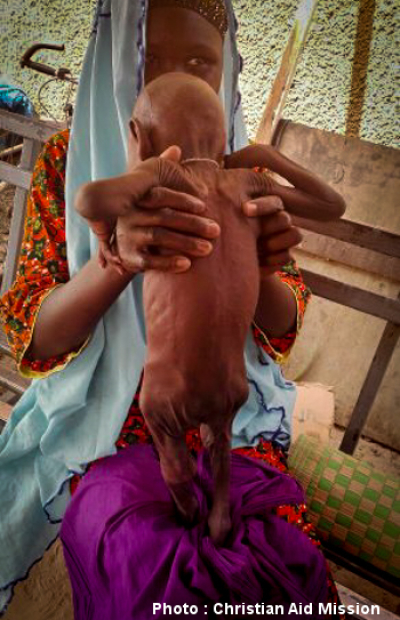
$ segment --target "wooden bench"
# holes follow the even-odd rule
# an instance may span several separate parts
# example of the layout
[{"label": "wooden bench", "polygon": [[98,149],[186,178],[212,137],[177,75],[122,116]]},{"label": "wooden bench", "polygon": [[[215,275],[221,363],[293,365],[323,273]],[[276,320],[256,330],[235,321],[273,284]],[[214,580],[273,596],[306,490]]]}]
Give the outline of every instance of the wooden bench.
[{"label": "wooden bench", "polygon": [[[318,222],[294,217],[296,224],[300,226],[304,235],[301,251],[326,260],[357,268],[395,282],[398,290],[397,298],[389,298],[331,278],[316,271],[302,268],[304,278],[314,294],[339,304],[379,318],[385,322],[385,328],[366,377],[340,447],[343,452],[353,454],[366,422],[400,335],[400,234],[362,223],[345,219],[335,222]],[[362,207],[356,197],[360,190],[355,184],[345,183],[346,178],[354,178],[360,165],[376,167],[377,175],[370,174],[368,190],[371,199],[375,198],[381,210],[383,205],[395,207],[399,201],[400,193],[399,173],[400,169],[400,150],[372,144],[358,139],[348,139],[333,133],[310,128],[306,126],[283,120],[279,124],[272,143],[283,153],[307,168],[314,171],[336,185],[339,192],[344,190],[349,212],[355,211],[358,217],[362,218]],[[387,194],[382,186],[380,175],[383,169],[386,177],[398,180],[390,187],[386,184]],[[301,252],[297,258],[302,266]],[[400,233],[400,218],[397,224]]]},{"label": "wooden bench", "polygon": [[[304,279],[315,295],[380,319],[385,326],[346,429],[340,447],[341,452],[353,455],[360,437],[364,432],[368,417],[380,388],[400,335],[400,218],[392,224],[397,230],[385,230],[361,222],[344,219],[336,222],[324,223],[294,217],[295,222],[302,230],[304,237],[300,250],[296,251],[296,257],[301,268]],[[279,123],[272,142],[284,154],[333,183],[346,198],[349,214],[361,220],[364,214],[357,194],[362,193],[357,183],[357,167],[368,166],[376,169],[375,173],[371,172],[368,181],[369,200],[376,200],[377,209],[392,208],[394,213],[400,198],[400,151],[390,148],[372,144],[358,139],[347,139],[332,133],[283,120]],[[319,271],[317,265],[321,263],[321,259],[361,270],[395,284],[397,296],[387,297],[332,278]],[[395,578],[342,551],[325,545],[325,554],[336,563],[400,597],[400,586]],[[382,187],[382,180],[379,176],[383,174],[393,182]]]}]

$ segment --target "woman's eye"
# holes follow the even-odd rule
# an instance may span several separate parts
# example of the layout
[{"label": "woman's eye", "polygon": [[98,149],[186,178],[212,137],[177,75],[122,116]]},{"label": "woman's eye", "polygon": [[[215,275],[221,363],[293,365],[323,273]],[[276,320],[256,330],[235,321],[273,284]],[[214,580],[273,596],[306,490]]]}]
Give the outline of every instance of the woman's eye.
[{"label": "woman's eye", "polygon": [[197,57],[195,58],[193,58],[188,61],[188,65],[193,66],[199,66],[203,65],[208,64],[208,62],[205,58]]}]

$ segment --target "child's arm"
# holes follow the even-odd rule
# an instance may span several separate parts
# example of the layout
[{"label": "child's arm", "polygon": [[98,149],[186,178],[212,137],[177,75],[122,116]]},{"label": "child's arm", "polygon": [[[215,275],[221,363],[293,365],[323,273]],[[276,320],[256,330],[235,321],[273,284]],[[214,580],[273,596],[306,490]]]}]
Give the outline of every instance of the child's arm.
[{"label": "child's arm", "polygon": [[245,148],[230,155],[225,158],[225,168],[253,168],[257,167],[266,168],[270,171],[278,174],[289,181],[295,187],[286,187],[271,178],[271,194],[281,198],[287,210],[294,215],[317,220],[330,220],[339,218],[345,213],[346,205],[342,197],[325,182],[289,159],[280,153],[274,147],[258,144]]}]

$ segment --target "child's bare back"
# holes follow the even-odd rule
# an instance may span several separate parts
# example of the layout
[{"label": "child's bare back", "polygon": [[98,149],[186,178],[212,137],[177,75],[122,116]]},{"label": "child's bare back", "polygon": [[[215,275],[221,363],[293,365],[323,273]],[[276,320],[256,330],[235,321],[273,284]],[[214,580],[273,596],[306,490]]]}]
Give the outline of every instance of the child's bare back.
[{"label": "child's bare back", "polygon": [[[214,501],[209,520],[211,535],[216,542],[221,542],[229,529],[229,472],[231,428],[234,415],[247,399],[248,389],[244,359],[245,340],[255,313],[259,291],[259,270],[256,243],[258,222],[245,217],[242,208],[243,202],[261,194],[264,181],[257,173],[245,170],[233,171],[219,169],[216,163],[201,160],[185,163],[182,167],[191,178],[205,185],[208,191],[206,215],[220,224],[221,235],[214,243],[214,249],[210,255],[194,262],[190,270],[182,275],[154,271],[144,274],[144,303],[147,331],[147,353],[140,399],[140,407],[149,425],[158,448],[163,474],[182,513],[194,511],[196,506],[190,500],[190,480],[194,473],[190,458],[185,447],[182,431],[200,427],[203,442],[210,451],[211,463],[214,475]],[[163,426],[167,417],[170,421],[167,434]]]}]

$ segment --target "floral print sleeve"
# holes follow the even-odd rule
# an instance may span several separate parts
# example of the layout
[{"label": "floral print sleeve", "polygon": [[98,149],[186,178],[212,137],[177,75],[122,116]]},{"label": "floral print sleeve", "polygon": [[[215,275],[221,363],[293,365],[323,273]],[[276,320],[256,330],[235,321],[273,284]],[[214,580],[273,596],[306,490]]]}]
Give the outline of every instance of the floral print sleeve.
[{"label": "floral print sleeve", "polygon": [[67,130],[50,138],[37,161],[33,175],[30,194],[28,199],[24,233],[17,275],[13,286],[0,300],[0,314],[4,322],[4,328],[10,345],[13,350],[21,375],[31,378],[40,378],[64,367],[73,356],[78,355],[78,351],[41,361],[31,359],[27,353],[31,340],[36,318],[44,299],[58,286],[63,284],[69,280],[69,276],[66,257],[65,234],[65,214],[64,189],[66,158],[69,134]]},{"label": "floral print sleeve", "polygon": [[311,295],[311,291],[305,284],[299,269],[295,261],[291,261],[278,272],[280,278],[292,291],[295,296],[297,305],[297,322],[296,329],[292,330],[282,337],[276,338],[272,337],[268,338],[255,322],[252,326],[253,336],[257,344],[264,349],[267,354],[278,363],[282,363],[287,359],[294,344],[297,336],[302,326],[306,307]]}]

